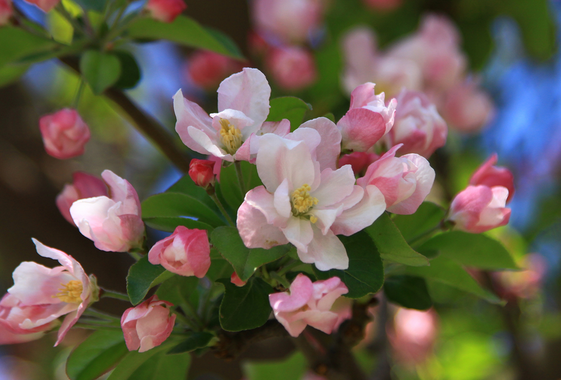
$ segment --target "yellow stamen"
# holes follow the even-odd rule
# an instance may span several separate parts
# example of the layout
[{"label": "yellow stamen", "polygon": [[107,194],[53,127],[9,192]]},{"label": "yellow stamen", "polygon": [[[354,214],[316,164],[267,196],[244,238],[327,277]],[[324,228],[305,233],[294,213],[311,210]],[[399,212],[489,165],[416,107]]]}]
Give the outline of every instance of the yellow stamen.
[{"label": "yellow stamen", "polygon": [[51,298],[58,298],[62,301],[68,303],[81,303],[82,301],[81,297],[80,297],[83,290],[83,285],[81,281],[76,280],[72,280],[65,284],[60,284],[64,287],[58,289],[61,291]]},{"label": "yellow stamen", "polygon": [[[292,210],[293,215],[298,217],[307,216],[306,213],[308,213],[310,209],[318,203],[318,199],[310,195],[309,192],[311,188],[308,184],[304,184],[299,188],[294,191],[291,196]],[[317,217],[313,216],[309,216],[309,220],[313,223],[317,222]]]},{"label": "yellow stamen", "polygon": [[222,128],[220,130],[221,142],[223,143],[225,151],[230,154],[235,154],[238,149],[243,143],[243,137],[241,131],[233,125],[226,119],[220,119],[220,123]]}]

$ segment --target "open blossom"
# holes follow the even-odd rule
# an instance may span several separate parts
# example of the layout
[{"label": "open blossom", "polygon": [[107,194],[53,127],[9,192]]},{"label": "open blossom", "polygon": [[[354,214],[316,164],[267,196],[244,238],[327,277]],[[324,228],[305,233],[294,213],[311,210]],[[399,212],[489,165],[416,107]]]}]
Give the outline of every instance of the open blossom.
[{"label": "open blossom", "polygon": [[191,56],[189,58],[187,69],[187,73],[194,84],[205,89],[209,89],[216,88],[223,79],[232,74],[238,71],[242,68],[240,63],[229,57],[210,51],[203,50],[195,53]]},{"label": "open blossom", "polygon": [[129,351],[137,350],[140,352],[144,352],[162,344],[169,336],[173,329],[176,317],[175,313],[170,316],[170,311],[168,307],[173,306],[170,302],[160,300],[154,295],[137,306],[128,309],[124,312],[121,318],[121,323],[126,345]]},{"label": "open blossom", "polygon": [[23,262],[13,272],[14,284],[0,302],[0,343],[16,343],[40,338],[42,334],[58,325],[57,319],[62,315],[66,316],[59,330],[56,346],[62,341],[69,330],[78,320],[89,304],[97,300],[99,291],[96,285],[95,277],[88,277],[79,263],[70,256],[60,250],[45,246],[37,240],[32,239],[40,256],[60,261],[61,265],[52,269],[34,262]]},{"label": "open blossom", "polygon": [[213,155],[224,160],[232,162],[236,160],[249,159],[236,154],[241,147],[244,152],[249,152],[249,142],[244,146],[251,135],[257,132],[262,126],[269,112],[269,99],[271,90],[266,78],[258,69],[244,68],[242,72],[234,74],[223,81],[218,90],[218,113],[208,114],[198,105],[184,98],[180,89],[174,96],[174,109],[177,119],[176,130],[184,144],[191,149],[202,154]]},{"label": "open blossom", "polygon": [[35,5],[45,12],[48,12],[56,6],[60,1],[61,0],[24,0],[27,2]]},{"label": "open blossom", "polygon": [[149,262],[155,265],[160,264],[169,271],[184,276],[194,276],[201,278],[205,276],[211,264],[210,257],[210,248],[207,231],[196,229],[189,229],[183,226],[178,226],[175,230],[173,234],[157,242],[150,250],[148,256]]},{"label": "open blossom", "polygon": [[437,315],[433,310],[423,311],[400,308],[394,318],[394,326],[393,331],[388,331],[388,337],[394,353],[397,359],[403,363],[412,365],[422,363],[428,358],[435,343],[437,334]]},{"label": "open blossom", "polygon": [[476,81],[469,79],[457,84],[448,92],[442,107],[442,113],[453,127],[463,132],[478,132],[488,122],[492,115],[494,108],[493,103],[489,95],[478,87]]},{"label": "open blossom", "polygon": [[363,186],[374,185],[380,190],[385,199],[387,210],[393,213],[406,215],[413,214],[428,195],[434,182],[435,176],[435,172],[425,158],[416,154],[407,154],[400,157],[395,157],[396,152],[402,145],[397,145],[392,148],[379,159],[371,164],[368,168],[365,175],[357,180],[357,184]]},{"label": "open blossom", "polygon": [[514,193],[514,178],[510,170],[504,167],[498,167],[494,166],[497,162],[499,156],[495,153],[475,171],[469,180],[469,184],[474,186],[483,185],[490,187],[498,186],[502,186],[508,189],[509,193],[507,200],[507,204],[511,200]]},{"label": "open blossom", "polygon": [[343,302],[335,306],[334,303],[344,294],[348,293],[348,287],[337,277],[333,277],[327,280],[313,282],[303,274],[298,274],[290,287],[290,292],[273,293],[269,295],[269,300],[276,319],[284,326],[291,336],[296,337],[300,335],[307,325],[315,328],[327,334],[331,334],[346,319],[351,318],[351,307],[350,302]]},{"label": "open blossom", "polygon": [[446,123],[438,113],[434,104],[430,102],[426,96],[422,93],[407,90],[403,90],[400,94],[397,99],[398,106],[396,111],[395,120],[393,127],[385,138],[388,146],[393,146],[399,144],[403,144],[400,153],[415,153],[427,158],[431,156],[437,148],[444,146],[446,141],[448,129]]},{"label": "open blossom", "polygon": [[104,196],[82,199],[73,203],[70,209],[70,213],[75,223],[83,235],[92,240],[97,248],[104,251],[124,252],[141,245],[144,237],[144,224],[141,218],[141,207],[137,193],[130,183],[109,170],[105,170],[101,175],[109,188],[110,197]]},{"label": "open blossom", "polygon": [[341,132],[342,138],[342,148],[345,150],[351,150],[364,152],[368,150],[386,134],[389,132],[393,125],[397,103],[393,98],[386,107],[384,92],[376,96],[374,90],[375,84],[370,82],[359,86],[353,90],[351,95],[350,110],[338,121],[337,126]]},{"label": "open blossom", "polygon": [[107,188],[104,182],[98,177],[82,172],[75,172],[73,175],[73,184],[65,184],[63,191],[56,197],[56,204],[64,218],[74,225],[74,222],[70,213],[70,208],[74,202],[80,199],[102,196],[107,196],[108,194]]},{"label": "open blossom", "polygon": [[317,71],[313,55],[304,48],[296,46],[289,46],[287,47],[273,48],[268,51],[266,59],[267,68],[271,71],[273,77],[280,87],[287,90],[298,90],[306,87],[312,84],[317,79]]},{"label": "open blossom", "polygon": [[56,158],[62,159],[66,159],[78,156],[84,153],[85,145],[90,140],[90,132],[88,127],[83,121],[76,110],[72,109],[63,109],[53,114],[47,115],[40,118],[39,124],[45,148],[48,154]]},{"label": "open blossom", "polygon": [[351,235],[372,224],[385,208],[383,196],[375,186],[355,186],[355,178],[350,165],[334,170],[339,151],[340,136],[334,124],[326,118],[318,118],[305,123],[293,133],[283,138],[273,134],[262,135],[256,161],[258,173],[264,185],[249,191],[238,211],[237,226],[245,245],[250,248],[268,248],[290,242],[296,246],[299,257],[304,263],[314,263],[319,270],[344,269],[348,268],[348,258],[345,248],[335,234]]},{"label": "open blossom", "polygon": [[146,9],[154,19],[158,20],[162,22],[170,23],[174,21],[176,17],[180,15],[187,7],[184,0],[149,0],[146,5]]},{"label": "open blossom", "polygon": [[11,17],[13,13],[13,9],[12,7],[11,0],[0,0],[0,26],[8,24],[9,20]]},{"label": "open blossom", "polygon": [[302,43],[309,39],[320,25],[323,11],[323,0],[256,0],[252,2],[253,6],[253,17],[258,32],[270,40],[275,41],[281,41],[287,43]]}]

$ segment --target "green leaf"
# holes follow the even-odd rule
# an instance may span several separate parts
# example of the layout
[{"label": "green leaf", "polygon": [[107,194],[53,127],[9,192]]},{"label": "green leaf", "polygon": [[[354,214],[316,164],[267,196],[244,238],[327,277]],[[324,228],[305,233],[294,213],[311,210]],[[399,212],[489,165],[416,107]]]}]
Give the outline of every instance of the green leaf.
[{"label": "green leaf", "polygon": [[438,281],[482,298],[490,302],[499,304],[503,303],[497,296],[484,289],[455,261],[445,257],[439,256],[431,261],[430,267],[405,267],[404,272],[409,275],[422,277],[428,280]]},{"label": "green leaf", "polygon": [[375,293],[382,287],[384,280],[384,271],[382,262],[379,254],[371,238],[363,231],[349,237],[339,236],[340,239],[345,246],[349,259],[349,268],[345,270],[341,270],[319,271],[314,265],[314,272],[318,279],[324,280],[336,276],[340,278],[348,288],[350,292],[344,295],[350,298],[359,298],[371,293]]},{"label": "green leaf", "polygon": [[83,8],[83,9],[88,10],[92,10],[100,13],[104,11],[106,2],[105,0],[72,0],[75,2]]},{"label": "green leaf", "polygon": [[401,233],[406,241],[411,241],[438,226],[440,222],[445,216],[445,211],[442,207],[430,202],[423,202],[414,214],[410,215],[396,215],[393,220],[394,223]]},{"label": "green leaf", "polygon": [[73,350],[68,359],[66,365],[67,374],[71,380],[91,380],[96,379],[114,367],[128,352],[124,339],[123,332],[120,330],[100,330],[93,333],[83,342]]},{"label": "green leaf", "polygon": [[258,248],[254,249],[250,249],[245,246],[236,228],[234,227],[217,227],[211,234],[211,241],[213,245],[234,268],[239,278],[243,281],[247,281],[260,266],[278,259],[286,254],[290,248],[288,245],[278,246],[267,249]]},{"label": "green leaf", "polygon": [[270,109],[267,121],[280,121],[287,118],[290,122],[292,131],[299,127],[303,120],[306,111],[312,110],[312,106],[299,98],[290,96],[274,98],[270,102]]},{"label": "green leaf", "polygon": [[423,278],[403,275],[399,275],[397,276],[391,276],[386,279],[384,285],[384,292],[389,301],[407,308],[422,310],[426,310],[432,307],[432,301],[427,289],[426,283]]},{"label": "green leaf", "polygon": [[159,299],[161,299],[170,302],[175,305],[180,305],[188,299],[191,294],[195,291],[199,282],[199,279],[195,277],[173,276],[173,277],[163,282],[157,290],[156,293]]},{"label": "green leaf", "polygon": [[429,265],[428,259],[424,256],[412,249],[407,243],[396,226],[390,218],[388,213],[383,213],[371,226],[365,229],[374,242],[380,253],[382,259],[399,263],[412,266],[424,266]]},{"label": "green leaf", "polygon": [[121,71],[120,77],[114,85],[114,87],[121,89],[128,89],[133,88],[137,85],[141,78],[141,72],[137,62],[134,56],[130,53],[126,51],[114,51],[113,54],[115,54],[120,61]]},{"label": "green leaf", "polygon": [[257,362],[247,362],[243,363],[244,376],[249,380],[275,380],[298,379],[304,379],[307,368],[307,361],[301,352],[296,352],[286,359],[281,361]]},{"label": "green leaf", "polygon": [[511,256],[501,243],[485,235],[479,234],[472,234],[461,231],[451,231],[436,236],[424,243],[418,250],[422,252],[427,251],[438,251],[441,256],[454,260],[461,264],[487,270],[508,269],[519,269],[515,263]]},{"label": "green leaf", "polygon": [[0,87],[7,85],[15,81],[21,77],[26,72],[30,65],[16,65],[8,64],[0,68]]},{"label": "green leaf", "polygon": [[117,82],[121,74],[121,66],[120,61],[115,55],[94,50],[87,50],[82,56],[80,60],[80,69],[83,76],[90,86],[94,94],[100,94]]},{"label": "green leaf", "polygon": [[[221,169],[220,178],[220,182],[216,187],[217,192],[227,203],[232,210],[237,210],[242,203],[245,195],[241,191],[235,167],[233,164]],[[244,183],[245,189],[249,190],[261,185],[263,185],[258,175],[256,166],[246,161],[240,162],[242,175]]]},{"label": "green leaf", "polygon": [[201,229],[209,231],[209,232],[213,230],[213,227],[205,223],[196,220],[179,217],[159,217],[154,218],[145,218],[144,221],[149,227],[159,230],[169,232],[174,232],[177,226],[184,226],[191,229]]},{"label": "green leaf", "polygon": [[148,256],[146,255],[137,262],[131,266],[126,280],[127,282],[127,290],[130,300],[133,305],[136,305],[142,301],[150,289],[151,288],[172,277],[174,274],[166,270],[160,265],[153,265],[148,260]]},{"label": "green leaf", "polygon": [[[211,248],[211,265],[206,275],[211,281],[215,281],[223,278],[230,279],[234,271],[232,265],[220,255],[220,254],[215,248]],[[213,254],[215,254],[219,257],[214,257]]]},{"label": "green leaf", "polygon": [[219,212],[214,202],[207,193],[204,189],[196,185],[189,175],[185,175],[180,179],[168,189],[165,192],[180,193],[186,194],[193,197],[197,199],[209,207],[217,212]]},{"label": "green leaf", "polygon": [[215,334],[208,332],[204,331],[202,332],[191,332],[189,336],[183,341],[176,346],[167,353],[170,354],[175,354],[179,353],[190,352],[197,349],[207,347],[215,337]]},{"label": "green leaf", "polygon": [[211,208],[199,200],[187,194],[167,192],[150,196],[142,202],[142,215],[143,219],[168,217],[190,217],[195,218],[214,227],[226,224],[213,208]]},{"label": "green leaf", "polygon": [[191,360],[191,355],[188,353],[184,353],[171,355],[167,355],[163,352],[160,352],[144,362],[129,378],[135,380],[184,380],[186,379]]},{"label": "green leaf", "polygon": [[[141,376],[141,374],[136,372],[143,364],[153,357],[159,354],[164,354],[172,347],[177,344],[177,338],[170,337],[161,345],[142,353],[134,351],[128,353],[125,358],[121,361],[108,378],[107,380],[126,380],[130,379],[135,380],[140,380],[137,376]],[[183,376],[182,380],[187,376],[184,372]],[[189,359],[185,358],[183,360],[189,362]],[[171,380],[165,377],[160,377],[169,380]]]},{"label": "green leaf", "polygon": [[128,29],[128,33],[130,37],[140,39],[163,39],[167,40],[190,47],[203,49],[212,51],[238,59],[244,59],[238,49],[234,49],[235,44],[226,36],[219,32],[214,30],[210,31],[202,26],[192,19],[186,16],[180,15],[171,23],[164,23],[148,18],[139,19],[133,22]]},{"label": "green leaf", "polygon": [[225,293],[221,303],[219,312],[221,325],[224,330],[233,332],[252,329],[262,326],[267,321],[271,311],[268,295],[273,292],[273,288],[261,279],[255,277],[250,279],[246,285],[242,287],[238,287],[232,284],[229,279],[217,280],[225,286]]},{"label": "green leaf", "polygon": [[0,67],[10,62],[14,62],[22,58],[31,54],[48,51],[60,45],[49,39],[40,37],[35,35],[20,28],[8,26],[4,26],[0,28]]}]

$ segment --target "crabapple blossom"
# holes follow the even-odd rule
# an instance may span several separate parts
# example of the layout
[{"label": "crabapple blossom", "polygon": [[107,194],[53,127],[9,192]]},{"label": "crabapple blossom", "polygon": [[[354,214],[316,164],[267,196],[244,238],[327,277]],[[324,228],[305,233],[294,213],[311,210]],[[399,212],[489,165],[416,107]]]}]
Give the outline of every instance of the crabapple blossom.
[{"label": "crabapple blossom", "polygon": [[351,95],[350,110],[338,121],[337,126],[341,132],[342,138],[342,148],[345,150],[351,150],[364,152],[368,150],[386,134],[387,134],[394,124],[394,120],[397,103],[395,99],[390,100],[386,107],[384,92],[376,96],[374,91],[375,83],[368,82],[355,88]]},{"label": "crabapple blossom", "polygon": [[290,293],[282,292],[270,294],[269,300],[276,319],[283,325],[291,336],[298,337],[308,325],[328,334],[336,330],[343,321],[351,317],[350,302],[343,302],[335,308],[334,303],[344,294],[348,293],[348,288],[337,276],[326,280],[313,282],[303,274],[298,274],[290,286]]},{"label": "crabapple blossom", "polygon": [[64,218],[74,225],[74,222],[70,213],[70,208],[74,202],[80,199],[102,196],[107,196],[108,194],[107,188],[104,182],[98,177],[82,172],[75,172],[73,175],[73,183],[65,185],[62,192],[56,197],[56,204]]},{"label": "crabapple blossom", "polygon": [[369,165],[381,157],[374,153],[360,152],[352,152],[354,153],[347,154],[340,157],[338,161],[338,166],[341,167],[348,164],[351,166],[355,175],[360,176],[364,175]]},{"label": "crabapple blossom", "polygon": [[433,310],[423,311],[400,308],[394,318],[394,326],[393,331],[388,331],[388,337],[397,359],[406,364],[419,364],[425,361],[430,354],[435,342],[437,333],[437,315]]},{"label": "crabapple blossom", "polygon": [[9,21],[12,16],[13,12],[12,5],[12,0],[0,0],[0,26],[8,24]]},{"label": "crabapple blossom", "polygon": [[384,138],[388,146],[393,146],[398,144],[402,144],[401,153],[415,153],[427,158],[431,156],[437,148],[444,146],[447,135],[447,126],[445,122],[438,113],[434,104],[430,102],[426,96],[422,93],[407,90],[403,90],[399,95],[397,99],[398,106],[396,112],[394,126]]},{"label": "crabapple blossom", "polygon": [[[180,89],[174,96],[174,109],[177,119],[176,130],[184,144],[191,149],[202,154],[213,155],[224,160],[232,162],[239,158],[235,153],[248,141],[249,137],[260,129],[269,112],[269,100],[271,89],[264,75],[258,69],[244,68],[242,72],[234,74],[224,80],[220,85],[218,91],[218,113],[208,114],[198,105],[184,98]],[[244,150],[249,147],[243,146]]]},{"label": "crabapple blossom", "polygon": [[154,295],[137,306],[128,309],[124,312],[121,318],[121,323],[126,345],[129,351],[145,352],[163,343],[170,335],[174,326],[176,315],[174,314],[170,315],[169,307],[174,306],[169,302],[160,300]]},{"label": "crabapple blossom", "polygon": [[67,108],[57,111],[56,113],[47,115],[41,117],[39,123],[45,149],[49,155],[59,159],[66,159],[78,156],[84,153],[85,145],[90,140],[90,132],[88,127],[83,121],[76,110]]},{"label": "crabapple blossom", "polygon": [[508,189],[509,193],[506,203],[510,202],[514,193],[514,178],[509,169],[502,167],[498,167],[494,166],[497,162],[499,156],[495,153],[475,171],[469,180],[469,184],[474,186],[481,185],[491,187],[498,186],[502,186]]},{"label": "crabapple blossom", "polygon": [[395,157],[396,152],[402,145],[396,145],[368,167],[365,175],[357,180],[357,184],[361,186],[374,185],[380,190],[385,199],[387,211],[397,214],[409,215],[414,213],[430,192],[435,178],[435,171],[424,157],[416,154],[409,154],[399,157]]},{"label": "crabapple blossom", "polygon": [[487,93],[478,88],[476,81],[467,79],[453,87],[448,93],[442,108],[443,114],[450,123],[457,129],[463,132],[478,132],[492,116],[494,109],[493,102]]},{"label": "crabapple blossom", "polygon": [[136,191],[130,183],[109,170],[105,170],[101,175],[109,188],[110,197],[106,196],[100,196],[92,198],[81,199],[73,203],[70,209],[70,213],[75,223],[83,235],[93,241],[97,248],[104,251],[124,252],[141,245],[144,237],[144,224],[141,218],[141,208],[139,199]]},{"label": "crabapple blossom", "polygon": [[24,0],[27,2],[35,5],[39,8],[45,12],[48,12],[56,6],[60,1],[61,0]]},{"label": "crabapple blossom", "polygon": [[[66,334],[77,321],[90,303],[97,301],[99,292],[94,276],[88,277],[80,264],[70,256],[59,250],[44,245],[35,239],[32,239],[40,256],[60,261],[61,266],[49,268],[34,262],[23,262],[13,272],[14,284],[0,302],[0,329],[3,340],[25,341],[41,337],[43,333],[57,325],[56,319],[65,314],[66,316],[59,330],[55,347],[63,340]],[[6,330],[7,336],[3,335]]]},{"label": "crabapple blossom", "polygon": [[243,287],[247,282],[248,281],[243,281],[237,274],[236,272],[233,272],[231,276],[231,283],[239,287]]},{"label": "crabapple blossom", "polygon": [[287,47],[273,48],[269,50],[265,61],[273,77],[280,87],[287,90],[298,90],[306,87],[312,84],[317,79],[317,72],[315,63],[312,54],[304,48],[296,46],[289,46]]},{"label": "crabapple blossom", "polygon": [[173,234],[157,242],[151,249],[148,254],[148,258],[149,262],[155,265],[161,264],[165,268],[171,272],[184,276],[195,276],[199,278],[204,277],[210,266],[210,248],[207,231],[196,229],[189,229],[183,226],[177,226]]},{"label": "crabapple blossom", "polygon": [[170,23],[174,21],[176,17],[180,15],[187,7],[184,0],[149,0],[146,5],[146,9],[151,16],[153,18],[161,22]]},{"label": "crabapple blossom", "polygon": [[[348,268],[348,259],[345,248],[335,234],[351,235],[370,225],[386,209],[382,193],[374,186],[355,186],[355,178],[350,165],[335,170],[328,164],[334,165],[339,150],[332,150],[332,143],[337,135],[336,125],[327,119],[319,118],[307,123],[308,127],[298,128],[294,133],[283,138],[273,134],[262,135],[256,161],[258,173],[264,185],[253,189],[246,194],[244,202],[238,210],[237,227],[246,246],[250,248],[268,248],[290,242],[296,246],[299,257],[304,263],[314,263],[319,270],[344,269]],[[329,151],[336,154],[332,161]]]},{"label": "crabapple blossom", "polygon": [[204,50],[202,51],[198,51],[189,58],[187,69],[187,74],[195,85],[199,86],[206,89],[216,88],[221,81],[228,76],[236,72],[242,68],[238,62],[226,56],[213,52]]},{"label": "crabapple blossom", "polygon": [[189,172],[189,177],[194,181],[196,185],[201,187],[206,188],[214,183],[215,180],[214,169],[216,162],[207,160],[192,159],[190,163]]}]

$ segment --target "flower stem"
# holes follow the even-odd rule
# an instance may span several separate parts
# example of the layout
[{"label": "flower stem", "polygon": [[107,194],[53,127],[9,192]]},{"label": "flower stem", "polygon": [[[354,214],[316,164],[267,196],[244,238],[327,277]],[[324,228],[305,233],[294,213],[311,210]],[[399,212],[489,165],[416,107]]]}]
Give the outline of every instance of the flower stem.
[{"label": "flower stem", "polygon": [[193,322],[197,325],[191,327],[196,327],[197,330],[201,329],[204,325],[204,324],[200,318],[196,311],[188,300],[187,301],[183,295],[181,295],[182,303],[181,301],[180,305],[186,316],[193,320]]},{"label": "flower stem", "polygon": [[279,273],[275,272],[270,272],[270,275],[272,279],[283,285],[286,289],[290,288],[290,284],[287,279],[280,275]]},{"label": "flower stem", "polygon": [[442,223],[442,222],[436,226],[414,237],[407,242],[410,246],[412,246],[424,238],[429,236],[439,230],[444,230]]},{"label": "flower stem", "polygon": [[80,76],[80,81],[74,100],[72,108],[76,109],[77,110],[85,85],[85,81]]},{"label": "flower stem", "polygon": [[301,262],[297,260],[292,260],[294,261],[290,262],[284,266],[278,271],[277,270],[278,275],[283,276],[287,273],[292,269],[297,266],[301,264]]},{"label": "flower stem", "polygon": [[220,201],[216,194],[210,194],[210,196],[213,200],[227,221],[231,226],[235,226],[235,224],[230,217]]},{"label": "flower stem", "polygon": [[101,288],[102,290],[101,294],[101,298],[112,298],[122,300],[128,302],[130,302],[128,295],[118,292],[105,289]]},{"label": "flower stem", "polygon": [[128,251],[128,253],[135,261],[139,261],[142,257],[139,250],[133,249],[132,249]]},{"label": "flower stem", "polygon": [[89,308],[84,311],[83,315],[85,316],[89,316],[98,318],[103,319],[114,322],[115,321],[121,321],[118,317],[99,311],[93,308]]},{"label": "flower stem", "polygon": [[241,162],[239,161],[234,161],[234,163],[238,180],[239,184],[241,190],[243,195],[245,196],[246,192],[245,184],[241,167]]}]

